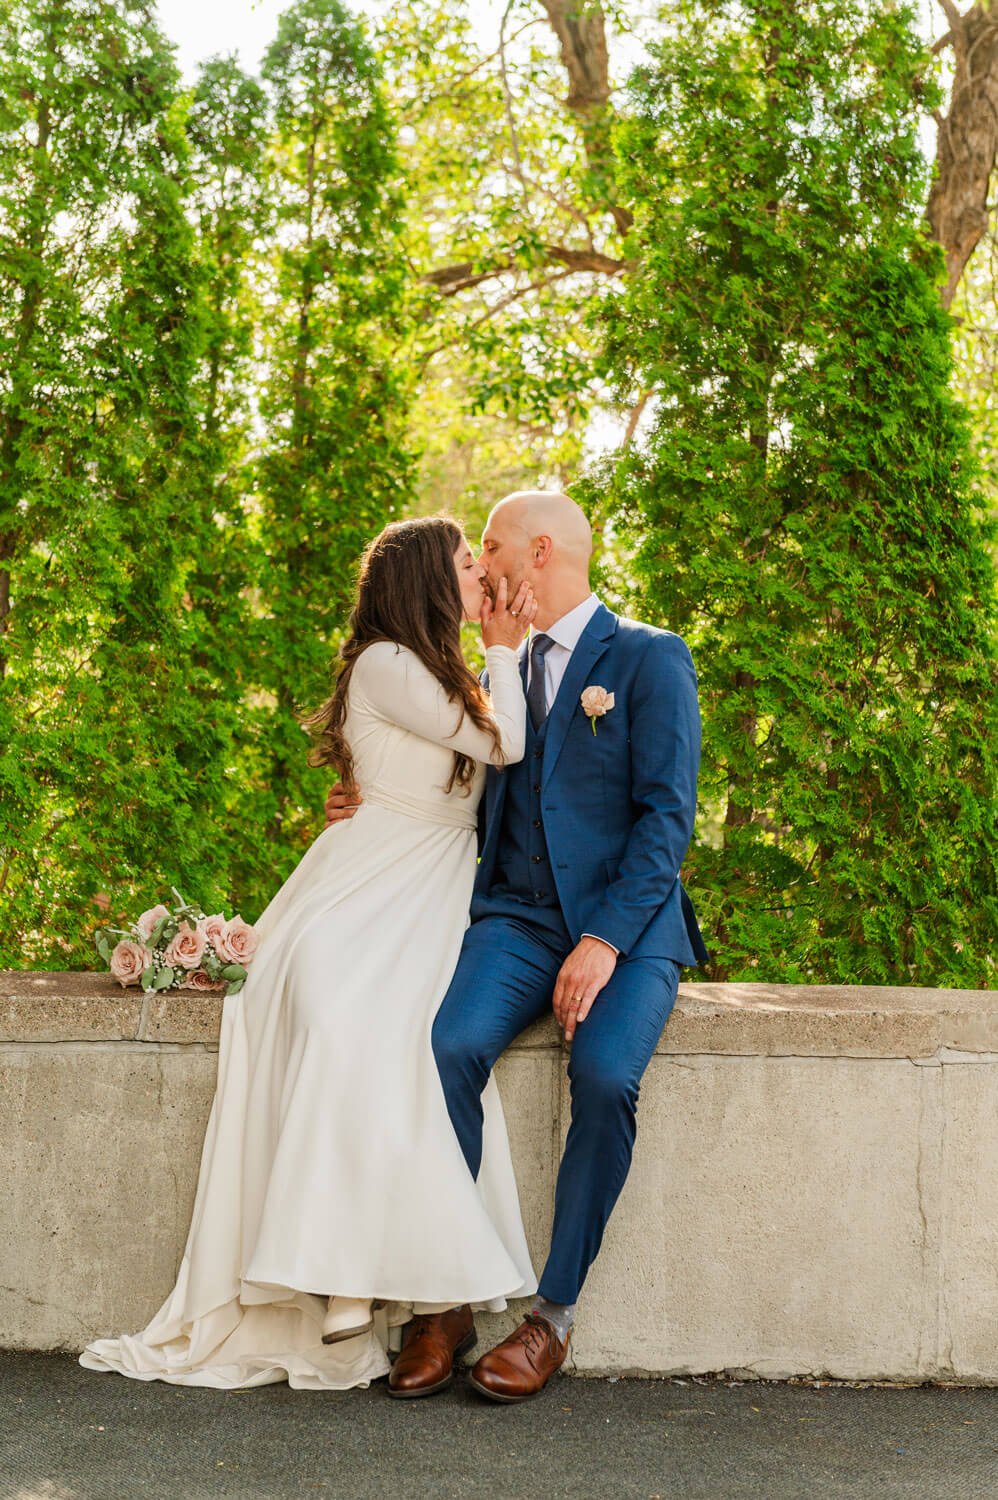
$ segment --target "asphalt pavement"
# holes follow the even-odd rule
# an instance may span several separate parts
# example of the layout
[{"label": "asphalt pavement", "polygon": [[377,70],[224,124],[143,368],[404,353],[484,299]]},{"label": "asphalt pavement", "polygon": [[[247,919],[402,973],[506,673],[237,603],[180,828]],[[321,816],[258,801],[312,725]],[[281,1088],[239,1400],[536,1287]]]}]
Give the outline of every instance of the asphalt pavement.
[{"label": "asphalt pavement", "polygon": [[84,1371],[70,1355],[0,1354],[0,1495],[5,1500],[285,1500],[295,1497],[420,1500],[516,1500],[534,1496],[550,1500],[745,1500],[916,1500],[998,1500],[998,1390],[948,1387],[889,1388],[723,1381],[556,1378],[540,1397],[515,1406],[490,1405],[459,1379],[446,1393],[412,1403],[389,1400],[381,1382],[365,1392],[293,1392],[284,1384],[239,1393],[180,1388]]}]

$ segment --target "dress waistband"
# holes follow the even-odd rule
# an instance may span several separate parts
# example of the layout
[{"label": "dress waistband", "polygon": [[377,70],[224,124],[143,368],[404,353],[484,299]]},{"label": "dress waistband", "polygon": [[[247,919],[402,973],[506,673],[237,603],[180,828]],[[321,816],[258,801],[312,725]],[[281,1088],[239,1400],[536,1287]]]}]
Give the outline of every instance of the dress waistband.
[{"label": "dress waistband", "polygon": [[469,830],[477,829],[477,807],[462,806],[454,799],[443,802],[422,802],[415,799],[403,797],[382,787],[361,787],[362,800],[415,819],[440,825]]}]

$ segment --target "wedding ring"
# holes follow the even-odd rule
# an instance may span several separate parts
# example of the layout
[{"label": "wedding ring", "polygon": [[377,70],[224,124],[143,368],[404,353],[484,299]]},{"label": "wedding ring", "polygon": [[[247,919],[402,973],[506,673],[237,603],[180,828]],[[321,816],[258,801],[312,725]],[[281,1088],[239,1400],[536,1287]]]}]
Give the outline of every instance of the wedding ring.
[{"label": "wedding ring", "polygon": [[511,609],[510,612],[513,617],[517,617],[519,613],[516,609]]}]

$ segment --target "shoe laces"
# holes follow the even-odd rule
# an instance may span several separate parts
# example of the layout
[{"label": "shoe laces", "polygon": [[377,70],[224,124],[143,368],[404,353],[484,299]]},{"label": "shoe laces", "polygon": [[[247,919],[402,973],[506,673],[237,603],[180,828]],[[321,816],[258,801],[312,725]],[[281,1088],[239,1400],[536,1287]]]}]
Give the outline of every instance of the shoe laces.
[{"label": "shoe laces", "polygon": [[549,1343],[553,1332],[545,1320],[533,1313],[528,1313],[521,1325],[511,1337],[511,1342],[517,1342],[523,1345],[529,1356],[537,1354]]}]

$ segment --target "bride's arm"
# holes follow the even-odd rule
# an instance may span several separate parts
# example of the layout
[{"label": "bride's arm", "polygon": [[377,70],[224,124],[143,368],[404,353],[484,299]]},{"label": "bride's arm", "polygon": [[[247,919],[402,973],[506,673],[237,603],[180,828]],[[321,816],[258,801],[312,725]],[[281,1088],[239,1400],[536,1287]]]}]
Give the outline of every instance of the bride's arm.
[{"label": "bride's arm", "polygon": [[526,705],[517,656],[513,648],[495,645],[485,651],[492,701],[492,714],[499,736],[502,754],[498,754],[492,735],[476,726],[461,704],[450,701],[444,688],[414,652],[387,642],[377,642],[365,650],[355,666],[351,685],[377,714],[422,738],[485,763],[508,764],[521,760],[524,754]]},{"label": "bride's arm", "polygon": [[526,735],[525,725],[526,701],[517,652],[508,647],[496,645],[486,648],[486,664],[493,715],[499,731],[503,752],[503,763],[510,764],[522,760],[525,751]]}]

